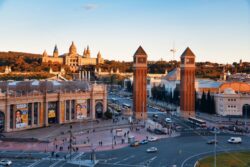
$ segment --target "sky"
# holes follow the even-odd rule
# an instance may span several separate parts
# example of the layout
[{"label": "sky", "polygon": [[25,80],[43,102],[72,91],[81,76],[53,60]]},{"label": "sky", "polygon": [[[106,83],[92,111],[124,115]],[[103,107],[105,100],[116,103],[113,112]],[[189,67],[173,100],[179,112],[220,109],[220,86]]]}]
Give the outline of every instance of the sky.
[{"label": "sky", "polygon": [[[221,63],[226,63],[239,62],[240,59],[250,62],[250,0],[0,0],[0,51],[18,51],[41,54],[45,49],[50,56],[56,43],[59,50],[59,54],[67,53],[72,40],[77,47],[78,54],[82,54],[84,49],[89,45],[93,57],[96,57],[99,50],[105,59],[109,59],[131,61],[136,50],[141,44],[148,55],[148,60],[179,60],[180,56],[188,45],[196,56],[196,61],[209,61]],[[177,51],[174,57],[170,51],[174,44]]]}]

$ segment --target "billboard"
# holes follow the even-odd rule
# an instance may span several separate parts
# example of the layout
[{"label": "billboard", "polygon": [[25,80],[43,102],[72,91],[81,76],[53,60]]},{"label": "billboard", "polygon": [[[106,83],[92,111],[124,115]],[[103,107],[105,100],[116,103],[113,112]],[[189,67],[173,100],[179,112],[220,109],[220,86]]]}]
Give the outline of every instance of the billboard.
[{"label": "billboard", "polygon": [[56,118],[57,104],[56,102],[49,102],[48,105],[48,119],[49,123],[55,123],[56,122]]},{"label": "billboard", "polygon": [[16,107],[15,115],[16,121],[16,128],[25,128],[28,124],[28,105],[26,104],[17,104]]},{"label": "billboard", "polygon": [[77,119],[83,119],[87,117],[87,101],[85,100],[77,100],[76,103],[76,111]]}]

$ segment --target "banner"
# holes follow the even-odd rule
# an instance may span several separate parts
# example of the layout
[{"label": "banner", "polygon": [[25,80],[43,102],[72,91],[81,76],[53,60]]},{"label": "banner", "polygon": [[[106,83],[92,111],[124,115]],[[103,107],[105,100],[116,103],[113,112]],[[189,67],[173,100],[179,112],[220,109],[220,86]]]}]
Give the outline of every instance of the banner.
[{"label": "banner", "polygon": [[77,100],[76,103],[76,111],[77,119],[82,119],[87,117],[87,101],[85,100]]},{"label": "banner", "polygon": [[28,105],[26,104],[17,104],[16,107],[15,117],[16,119],[16,128],[23,128],[27,126],[28,124]]},{"label": "banner", "polygon": [[57,110],[56,102],[51,102],[49,103],[48,104],[48,118],[56,118],[56,108]]}]

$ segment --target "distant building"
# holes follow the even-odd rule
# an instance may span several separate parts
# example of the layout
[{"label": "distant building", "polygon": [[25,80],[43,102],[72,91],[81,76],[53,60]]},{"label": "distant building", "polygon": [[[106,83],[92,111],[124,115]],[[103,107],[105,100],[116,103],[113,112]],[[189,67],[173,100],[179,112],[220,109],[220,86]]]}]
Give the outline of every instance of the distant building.
[{"label": "distant building", "polygon": [[57,44],[54,49],[53,56],[48,56],[46,49],[43,53],[42,58],[42,62],[50,62],[54,63],[57,62],[57,63],[69,66],[71,71],[74,72],[78,71],[79,67],[83,65],[93,65],[102,64],[104,63],[104,59],[102,57],[100,52],[98,52],[97,57],[98,58],[91,58],[91,53],[88,45],[86,50],[85,48],[83,54],[84,55],[81,55],[77,53],[77,49],[74,43],[73,41],[69,49],[69,53],[65,53],[65,54],[59,56],[59,52],[57,46]]},{"label": "distant building", "polygon": [[234,89],[230,88],[225,88],[224,91],[214,95],[215,103],[216,113],[223,116],[237,116],[250,117],[250,93],[236,93]]}]

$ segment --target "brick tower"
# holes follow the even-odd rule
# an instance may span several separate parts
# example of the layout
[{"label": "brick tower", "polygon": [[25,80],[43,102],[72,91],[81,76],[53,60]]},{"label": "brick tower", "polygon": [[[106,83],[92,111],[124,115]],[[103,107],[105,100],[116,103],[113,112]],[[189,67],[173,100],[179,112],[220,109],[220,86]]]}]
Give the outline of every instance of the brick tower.
[{"label": "brick tower", "polygon": [[133,106],[134,114],[136,119],[147,119],[147,74],[147,55],[146,53],[141,46],[137,49],[137,50],[134,55],[133,66]]},{"label": "brick tower", "polygon": [[183,53],[181,56],[181,66],[180,64],[181,69],[181,73],[180,92],[180,108],[181,114],[182,116],[187,118],[191,116],[195,116],[195,56],[194,54],[188,46],[187,48]]}]

